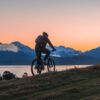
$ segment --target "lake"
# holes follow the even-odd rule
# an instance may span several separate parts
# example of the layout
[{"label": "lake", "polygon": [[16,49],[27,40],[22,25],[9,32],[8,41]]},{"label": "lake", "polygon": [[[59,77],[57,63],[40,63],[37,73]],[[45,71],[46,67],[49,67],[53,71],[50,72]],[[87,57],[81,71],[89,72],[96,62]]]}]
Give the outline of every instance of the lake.
[{"label": "lake", "polygon": [[[2,65],[4,66],[0,66],[0,74],[2,75],[4,71],[9,71],[15,74],[16,74],[17,77],[22,77],[23,73],[26,72],[28,73],[28,76],[32,76],[31,71],[31,67],[28,65],[8,65],[10,66],[6,65]],[[92,65],[65,65],[63,66],[56,66],[56,71],[62,71],[66,70],[77,67],[78,68],[82,68],[87,67]],[[45,70],[42,72],[44,73],[48,72],[47,71],[45,67]]]}]

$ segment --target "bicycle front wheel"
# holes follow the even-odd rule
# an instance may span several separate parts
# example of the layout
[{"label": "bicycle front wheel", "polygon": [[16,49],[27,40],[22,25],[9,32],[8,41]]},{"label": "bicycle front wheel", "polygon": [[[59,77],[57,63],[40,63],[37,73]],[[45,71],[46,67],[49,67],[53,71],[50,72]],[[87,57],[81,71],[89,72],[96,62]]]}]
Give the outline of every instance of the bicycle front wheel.
[{"label": "bicycle front wheel", "polygon": [[51,58],[49,58],[47,64],[48,73],[50,71],[55,71],[55,63],[53,59]]}]

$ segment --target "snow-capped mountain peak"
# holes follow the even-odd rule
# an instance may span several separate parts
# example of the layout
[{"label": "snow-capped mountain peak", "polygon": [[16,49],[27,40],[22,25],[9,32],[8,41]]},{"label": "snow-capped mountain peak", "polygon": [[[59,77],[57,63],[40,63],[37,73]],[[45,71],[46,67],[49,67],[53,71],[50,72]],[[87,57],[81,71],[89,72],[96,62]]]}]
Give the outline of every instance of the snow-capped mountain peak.
[{"label": "snow-capped mountain peak", "polygon": [[18,52],[19,50],[19,48],[13,44],[0,44],[0,51],[7,51]]},{"label": "snow-capped mountain peak", "polygon": [[[52,52],[51,53],[52,56],[61,57],[70,57],[79,55],[81,52],[73,49],[71,48],[67,48],[63,46],[58,46],[60,47],[55,47],[56,51]],[[52,49],[48,46],[46,47],[50,50]]]},{"label": "snow-capped mountain peak", "polygon": [[20,51],[24,52],[25,53],[33,52],[33,49],[32,49],[27,46],[22,44],[22,43],[15,41],[17,42],[12,42],[12,44],[18,47]]}]

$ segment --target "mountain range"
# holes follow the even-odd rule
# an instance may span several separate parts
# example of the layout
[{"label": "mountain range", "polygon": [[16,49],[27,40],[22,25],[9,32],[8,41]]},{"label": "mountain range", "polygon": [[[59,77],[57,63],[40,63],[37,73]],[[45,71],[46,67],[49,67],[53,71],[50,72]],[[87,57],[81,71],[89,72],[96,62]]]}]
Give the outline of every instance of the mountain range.
[{"label": "mountain range", "polygon": [[[73,64],[99,64],[100,62],[100,47],[84,52],[79,51],[72,48],[67,48],[63,46],[54,47],[56,48],[56,51],[52,52],[51,51],[51,55],[54,59],[56,63],[56,64],[60,65]],[[6,44],[0,43],[0,65],[24,65],[31,64],[32,60],[36,57],[34,49],[31,48],[17,41],[15,42],[13,42],[9,44]],[[51,50],[51,49],[48,45],[47,48]]]}]

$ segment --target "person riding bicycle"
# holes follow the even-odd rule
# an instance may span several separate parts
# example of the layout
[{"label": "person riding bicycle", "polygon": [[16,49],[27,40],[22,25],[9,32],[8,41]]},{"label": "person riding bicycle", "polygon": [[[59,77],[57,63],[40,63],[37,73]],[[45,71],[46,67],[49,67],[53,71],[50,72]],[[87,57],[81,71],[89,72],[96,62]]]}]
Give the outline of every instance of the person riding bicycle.
[{"label": "person riding bicycle", "polygon": [[46,46],[48,43],[53,50],[54,52],[56,50],[51,42],[48,37],[48,34],[45,32],[43,32],[42,35],[40,35],[36,38],[35,43],[36,43],[35,47],[35,51],[36,53],[37,59],[41,60],[41,54],[44,53],[46,54],[44,58],[44,63],[46,63],[46,60],[50,54],[50,52],[46,47]]}]

